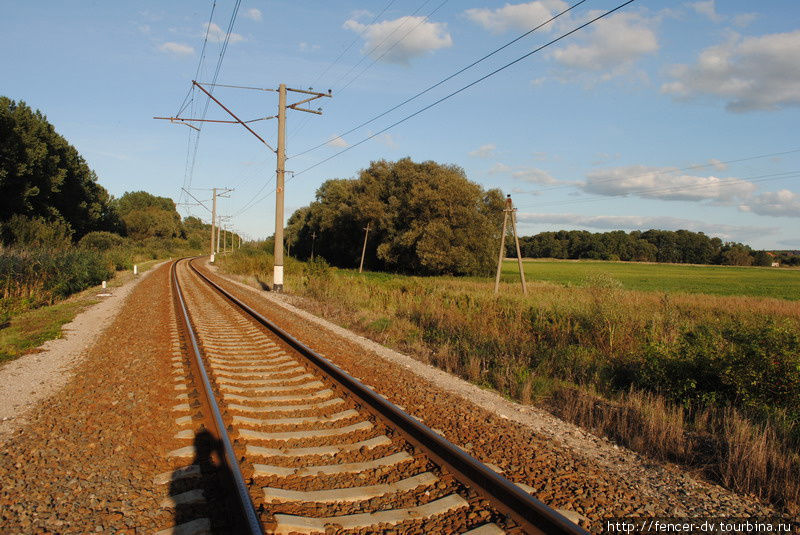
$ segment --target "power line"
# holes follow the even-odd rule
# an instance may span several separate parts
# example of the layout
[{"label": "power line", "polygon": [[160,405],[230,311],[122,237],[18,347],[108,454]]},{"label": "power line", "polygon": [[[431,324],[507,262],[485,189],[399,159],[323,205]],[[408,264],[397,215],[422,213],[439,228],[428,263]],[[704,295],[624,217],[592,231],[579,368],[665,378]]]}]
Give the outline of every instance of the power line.
[{"label": "power line", "polygon": [[749,184],[765,182],[796,177],[800,176],[800,170],[769,174],[750,177],[723,179],[718,182],[690,185],[671,186],[663,188],[658,187],[654,188],[639,189],[639,190],[634,189],[614,195],[597,195],[587,199],[582,199],[550,202],[548,203],[540,203],[533,205],[526,205],[527,207],[538,206],[556,206],[594,202],[602,200],[608,200],[609,197],[626,197],[629,195],[643,196],[648,194],[669,193],[673,192],[677,193],[689,190],[690,191],[731,185],[744,181]]},{"label": "power line", "polygon": [[356,80],[360,77],[377,62],[384,57],[400,43],[404,40],[421,25],[430,19],[430,17],[446,4],[450,0],[443,0],[441,3],[400,38],[384,51],[381,55],[376,58],[359,73],[344,85],[337,90],[337,94],[340,94]]},{"label": "power line", "polygon": [[[190,156],[193,133],[190,131],[187,137],[187,149],[183,185],[179,194],[179,202],[183,199],[184,191],[190,184],[191,180],[190,175],[193,174],[193,162],[190,168]],[[216,6],[216,1],[213,1],[211,11],[207,25],[200,56],[199,56],[195,79],[197,79],[205,57],[205,53],[209,34]],[[185,110],[187,106],[191,106],[194,110],[194,86],[192,83],[178,111],[175,115],[177,117]],[[191,96],[191,100],[187,99]]]},{"label": "power line", "polygon": [[[213,78],[212,79],[212,84],[216,84],[218,77],[230,38],[234,23],[238,13],[239,8],[241,4],[241,0],[237,0],[234,6],[228,26],[223,44],[220,51]],[[191,186],[200,139],[203,123],[201,122],[197,129],[197,133],[195,137],[195,143],[191,163],[189,170],[189,175],[188,186]],[[210,95],[206,100],[204,109],[202,115],[202,120],[206,117],[211,100]],[[206,38],[207,38],[211,25],[210,21],[207,27]],[[213,86],[210,93],[213,94]],[[200,67],[198,64],[198,73]]]},{"label": "power line", "polygon": [[[785,155],[800,152],[800,148],[758,155],[748,157],[702,164],[698,164],[681,168],[666,170],[658,172],[647,172],[639,174],[622,177],[611,176],[606,178],[593,181],[593,183],[604,183],[639,178],[652,175],[657,176],[669,175],[680,172],[700,169],[722,165],[727,165],[735,163]],[[547,191],[571,187],[574,183],[568,184],[559,184],[538,188],[536,192],[543,191]]]},{"label": "power line", "polygon": [[364,28],[336,58],[329,64],[323,72],[318,75],[316,79],[312,82],[311,87],[315,86],[317,82],[323,78],[327,73],[355,44],[363,35],[368,27],[375,23],[378,19],[384,13],[393,5],[396,0],[390,0],[378,14],[374,16],[371,22],[364,27]]},{"label": "power line", "polygon": [[[581,0],[553,16],[549,19],[524,33],[459,70],[445,78],[381,113],[334,137],[342,137],[351,133],[369,124],[399,108],[425,94],[455,77],[508,47],[555,20],[561,16],[587,1],[588,0]],[[305,154],[327,145],[328,141],[319,144],[301,152],[291,156],[291,158],[297,157]]]},{"label": "power line", "polygon": [[338,84],[343,79],[350,75],[361,63],[381,46],[393,35],[401,28],[402,28],[409,19],[415,15],[431,1],[429,0],[425,0],[411,15],[407,16],[405,20],[388,34],[376,45],[363,55],[361,59],[354,65],[343,75],[338,78],[332,85]]},{"label": "power line", "polygon": [[[472,82],[456,90],[407,116],[393,123],[379,131],[298,172],[294,173],[288,181],[329,161],[395,127],[426,111],[473,86],[508,68],[575,33],[580,30],[612,14],[635,1],[636,0],[627,0],[627,1],[595,17],[512,61],[496,69]],[[267,197],[273,192],[269,192],[253,203],[253,206]]]},{"label": "power line", "polygon": [[578,31],[634,2],[636,0],[629,0],[608,11],[595,17],[573,29],[546,43],[536,48],[532,51],[498,68],[470,83],[456,90],[409,115],[395,122],[375,133],[310,166],[296,173],[294,176],[298,176],[325,163],[395,127],[426,111],[456,95],[472,87],[498,73],[556,43]]},{"label": "power line", "polygon": [[[419,21],[416,25],[393,44],[384,51],[379,57],[375,59],[361,71],[340,88],[336,90],[336,94],[339,94],[361,76],[377,62],[401,42],[413,31],[428,19],[445,4],[450,0],[443,0],[440,5]],[[418,12],[431,1],[425,0],[412,14],[406,17],[401,24],[396,27],[377,44],[368,51],[362,57],[356,64],[352,66],[348,72],[338,78],[333,84],[337,84],[346,77],[368,57],[375,52],[393,35],[403,27]],[[293,136],[299,133],[306,125],[310,119],[306,117],[292,133]],[[356,38],[356,40],[366,32],[367,27],[374,23],[377,17],[373,21],[362,30]]]}]

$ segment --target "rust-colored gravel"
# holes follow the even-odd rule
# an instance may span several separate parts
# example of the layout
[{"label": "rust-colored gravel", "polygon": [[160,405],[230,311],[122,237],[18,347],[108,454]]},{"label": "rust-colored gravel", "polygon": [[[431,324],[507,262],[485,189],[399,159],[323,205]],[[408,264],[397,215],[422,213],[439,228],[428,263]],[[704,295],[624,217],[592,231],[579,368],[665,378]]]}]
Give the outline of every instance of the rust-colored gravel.
[{"label": "rust-colored gravel", "polygon": [[205,273],[238,298],[339,366],[435,429],[482,461],[495,465],[512,481],[526,485],[533,496],[554,508],[576,512],[582,517],[581,524],[594,532],[602,531],[603,519],[611,517],[653,516],[716,517],[777,516],[772,509],[756,501],[738,497],[718,487],[698,485],[673,476],[665,469],[655,466],[642,466],[641,471],[652,469],[664,473],[665,483],[661,491],[642,493],[630,480],[598,464],[590,456],[584,456],[549,439],[520,424],[498,416],[448,392],[444,392],[412,372],[375,355],[352,342],[308,322],[250,290],[249,291],[205,268]]},{"label": "rust-colored gravel", "polygon": [[32,413],[28,424],[6,439],[0,452],[0,530],[4,533],[150,533],[174,525],[176,511],[158,505],[169,493],[169,485],[154,484],[154,476],[188,463],[169,461],[166,453],[185,444],[173,438],[177,430],[171,410],[176,396],[171,379],[170,354],[178,343],[174,330],[168,281],[168,266],[164,265],[138,284],[126,301],[118,316],[91,348],[69,383]]}]

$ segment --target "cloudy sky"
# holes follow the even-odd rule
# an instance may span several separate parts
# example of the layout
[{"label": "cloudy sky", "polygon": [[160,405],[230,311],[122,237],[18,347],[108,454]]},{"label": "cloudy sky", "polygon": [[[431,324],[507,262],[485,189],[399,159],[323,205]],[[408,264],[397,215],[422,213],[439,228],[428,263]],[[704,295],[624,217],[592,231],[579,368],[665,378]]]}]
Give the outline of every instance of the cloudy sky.
[{"label": "cloudy sky", "polygon": [[[0,93],[39,109],[86,158],[112,195],[142,189],[183,202],[194,201],[180,189],[187,186],[201,202],[209,198],[208,187],[236,188],[219,206],[232,225],[254,238],[273,233],[275,155],[239,125],[206,123],[200,132],[151,117],[176,115],[228,120],[224,111],[191,89],[191,80],[211,81],[224,49],[217,82],[274,89],[281,82],[298,89],[332,90],[333,96],[308,104],[323,109],[321,116],[289,110],[286,169],[296,174],[286,182],[286,213],[313,200],[315,190],[325,179],[353,177],[373,160],[410,158],[461,165],[473,181],[513,194],[523,234],[562,229],[690,229],[763,248],[800,248],[800,5],[795,0],[637,1],[559,40],[549,43],[623,3],[603,0],[545,0],[517,3],[470,0],[395,0],[316,2],[242,0],[231,27],[236,1],[6,2],[0,26]],[[276,93],[217,87],[214,95],[246,121],[276,114]],[[249,123],[272,147],[277,143],[274,119]],[[523,59],[389,129],[383,130],[527,54]],[[515,42],[398,108],[394,107],[518,38]],[[203,206],[180,205],[181,212],[209,218]],[[577,2],[581,5],[543,24]]]}]

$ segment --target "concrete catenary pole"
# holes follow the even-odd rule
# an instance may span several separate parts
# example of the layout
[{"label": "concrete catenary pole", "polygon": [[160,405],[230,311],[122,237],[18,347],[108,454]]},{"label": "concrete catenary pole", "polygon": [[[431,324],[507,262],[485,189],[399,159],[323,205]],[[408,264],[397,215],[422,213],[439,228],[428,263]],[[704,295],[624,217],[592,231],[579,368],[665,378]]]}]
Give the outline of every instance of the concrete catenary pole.
[{"label": "concrete catenary pole", "polygon": [[278,130],[277,158],[276,179],[276,199],[275,222],[274,264],[273,283],[273,291],[283,292],[284,267],[283,254],[283,230],[284,208],[284,187],[285,165],[286,156],[285,151],[286,105],[286,84],[279,85]]},{"label": "concrete catenary pole", "polygon": [[211,234],[211,247],[210,262],[213,263],[215,259],[215,231],[216,217],[217,195],[217,188],[213,188],[213,198],[212,211]]},{"label": "concrete catenary pole", "polygon": [[221,227],[221,217],[218,217],[217,223],[217,227],[216,248],[216,253],[220,253],[220,249]]}]

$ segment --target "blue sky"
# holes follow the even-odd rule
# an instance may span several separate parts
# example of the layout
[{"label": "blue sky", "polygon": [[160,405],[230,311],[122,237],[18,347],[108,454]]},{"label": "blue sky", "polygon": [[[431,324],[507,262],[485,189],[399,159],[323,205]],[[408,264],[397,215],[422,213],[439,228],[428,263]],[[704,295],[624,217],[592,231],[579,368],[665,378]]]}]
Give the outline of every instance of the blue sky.
[{"label": "blue sky", "polygon": [[[338,135],[388,109],[531,29],[570,5],[560,0],[514,2],[425,0],[301,2],[243,0],[240,5],[219,74],[218,83],[273,88],[283,82],[290,87],[334,92],[332,97],[313,102],[325,112],[320,116],[294,111],[288,113],[287,169],[300,173],[286,182],[286,215],[313,200],[316,188],[326,179],[354,177],[373,160],[403,158],[457,164],[484,187],[497,187],[513,195],[523,234],[562,229],[690,229],[763,248],[800,248],[800,66],[800,4],[793,0],[668,2],[639,0],[361,145],[355,143],[621,3],[603,0],[588,0],[558,19],[405,106],[346,136]],[[185,126],[151,119],[175,114],[190,95],[181,117],[202,115],[206,100],[189,86],[199,68],[199,81],[212,79],[236,2],[217,0],[210,24],[212,1],[7,2],[0,25],[0,93],[39,109],[84,156],[112,195],[142,189],[186,203],[180,188],[232,187],[236,190],[219,204],[231,225],[253,238],[273,233],[275,155],[240,126],[206,123],[200,134]],[[245,120],[276,114],[277,94],[218,87],[214,95]],[[251,123],[272,146],[276,143],[276,121]],[[181,212],[209,219],[203,207],[180,205]],[[224,112],[212,103],[206,117],[227,120]],[[198,199],[209,199],[209,191],[192,189]],[[315,165],[347,147],[347,152]],[[291,157],[320,144],[314,151]]]}]

